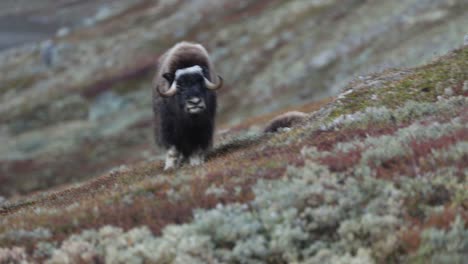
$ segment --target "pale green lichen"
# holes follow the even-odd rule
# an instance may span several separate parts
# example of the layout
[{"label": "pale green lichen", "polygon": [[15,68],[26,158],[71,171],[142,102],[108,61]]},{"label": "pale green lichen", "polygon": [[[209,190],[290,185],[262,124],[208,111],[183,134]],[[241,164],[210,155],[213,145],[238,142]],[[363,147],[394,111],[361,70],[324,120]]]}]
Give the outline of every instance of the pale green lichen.
[{"label": "pale green lichen", "polygon": [[35,229],[30,231],[21,229],[15,230],[11,230],[4,233],[0,233],[0,240],[5,240],[16,241],[34,239],[46,239],[50,237],[51,237],[51,231],[45,228],[37,228]]},{"label": "pale green lichen", "polygon": [[[320,153],[315,147],[301,149],[301,156],[307,160],[304,167],[290,166],[282,179],[258,181],[254,187],[255,199],[247,204],[218,205],[211,210],[195,210],[193,220],[187,224],[166,226],[160,237],[155,236],[146,227],[132,229],[126,232],[119,228],[109,226],[96,230],[89,230],[70,237],[58,246],[43,242],[34,254],[47,258],[49,263],[75,262],[97,260],[115,263],[289,263],[355,263],[408,262],[407,256],[400,255],[402,245],[397,232],[406,226],[403,216],[408,209],[410,214],[416,211],[423,215],[429,215],[439,212],[443,204],[460,196],[464,188],[448,168],[426,174],[417,179],[402,177],[394,183],[369,177],[366,165],[358,163],[349,171],[341,173],[330,172],[327,167],[313,162]],[[436,252],[430,241],[440,241],[433,238],[425,239],[418,254],[411,260],[441,259],[436,256],[452,255],[453,248],[442,247]],[[415,131],[419,133],[420,127],[400,133],[401,139]],[[461,125],[456,122],[448,122],[446,129],[451,125]],[[432,197],[439,197],[440,201],[435,205]],[[449,241],[453,234],[443,234]],[[407,203],[409,199],[419,202],[417,204]]]},{"label": "pale green lichen", "polygon": [[465,228],[465,223],[461,216],[457,216],[456,220],[452,224],[450,230],[431,228],[424,231],[421,236],[422,242],[418,252],[410,259],[412,263],[421,263],[460,264],[465,263],[468,256],[468,229]]},{"label": "pale green lichen", "polygon": [[30,263],[27,261],[27,257],[25,249],[20,247],[14,247],[10,249],[4,248],[0,248],[0,263],[18,263],[25,264]]},{"label": "pale green lichen", "polygon": [[451,146],[446,149],[432,150],[431,152],[434,158],[441,159],[445,161],[458,161],[462,159],[464,157],[468,156],[468,142],[464,141],[460,141]]},{"label": "pale green lichen", "polygon": [[227,193],[227,192],[223,187],[219,187],[214,185],[211,185],[210,187],[206,189],[205,194],[206,195],[212,195],[216,197],[221,197]]},{"label": "pale green lichen", "polygon": [[91,230],[85,231],[81,234],[72,236],[62,243],[61,247],[52,251],[50,259],[46,263],[52,264],[55,263],[89,263],[100,260],[106,263],[143,263],[143,260],[148,259],[148,255],[152,253],[144,247],[150,247],[152,242],[154,242],[154,237],[147,227],[135,228],[125,233],[119,228],[107,226],[102,228],[98,232]]},{"label": "pale green lichen", "polygon": [[[415,123],[407,127],[401,128],[391,135],[384,135],[376,137],[369,137],[364,140],[356,140],[338,143],[335,147],[334,152],[345,152],[345,153],[357,148],[365,149],[362,153],[361,164],[363,165],[371,163],[375,165],[379,165],[388,160],[397,157],[401,157],[407,155],[411,155],[412,151],[408,144],[410,142],[415,140],[422,141],[438,138],[445,135],[449,135],[454,131],[465,128],[468,128],[467,124],[464,124],[459,118],[455,118],[450,121],[451,122],[443,123],[434,122],[428,125],[423,125],[420,123]],[[458,150],[463,152],[465,150]]]},{"label": "pale green lichen", "polygon": [[356,261],[361,258],[368,263],[373,263],[386,258],[394,253],[398,245],[395,234],[400,221],[402,193],[392,185],[380,180],[369,178],[359,179],[329,172],[325,167],[308,161],[304,168],[290,167],[285,178],[280,180],[260,181],[254,188],[256,198],[249,204],[218,205],[214,210],[195,210],[193,223],[177,226],[169,226],[164,229],[162,237],[156,238],[146,229],[134,229],[126,233],[119,229],[107,227],[97,231],[89,231],[71,237],[61,244],[61,248],[53,252],[50,263],[56,263],[69,259],[87,260],[97,257],[114,263],[152,261],[158,263],[204,263],[208,262],[229,263],[299,262],[308,263],[314,259],[323,259],[324,263],[331,263],[341,261],[350,256]]},{"label": "pale green lichen", "polygon": [[442,115],[452,116],[458,112],[463,110],[468,104],[468,98],[463,96],[455,96],[447,99],[442,98],[438,101],[433,103],[425,102],[418,102],[410,100],[406,102],[403,106],[396,109],[390,109],[384,106],[378,107],[369,107],[362,111],[359,111],[352,114],[348,114],[337,117],[331,122],[321,126],[321,130],[328,130],[340,128],[357,127],[366,127],[370,125],[399,124],[410,121],[418,120],[425,117],[437,115]]}]

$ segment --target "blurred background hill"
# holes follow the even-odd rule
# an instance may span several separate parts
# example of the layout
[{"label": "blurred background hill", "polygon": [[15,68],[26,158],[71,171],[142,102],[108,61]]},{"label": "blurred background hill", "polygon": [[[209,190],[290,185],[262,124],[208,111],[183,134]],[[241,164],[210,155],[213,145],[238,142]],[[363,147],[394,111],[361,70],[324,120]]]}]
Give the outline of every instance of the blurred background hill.
[{"label": "blurred background hill", "polygon": [[157,159],[161,153],[153,146],[151,122],[151,81],[157,57],[179,40],[199,41],[210,51],[218,71],[224,78],[226,86],[219,94],[218,131],[240,123],[248,117],[265,114],[338,94],[349,81],[361,75],[393,67],[416,66],[461,45],[468,26],[468,0],[409,0],[387,1],[357,0],[306,0],[302,1],[258,0],[195,0],[191,1],[107,0],[90,1],[66,0],[5,0],[0,2],[0,197],[23,194],[61,184],[75,182],[98,175],[120,165]]}]

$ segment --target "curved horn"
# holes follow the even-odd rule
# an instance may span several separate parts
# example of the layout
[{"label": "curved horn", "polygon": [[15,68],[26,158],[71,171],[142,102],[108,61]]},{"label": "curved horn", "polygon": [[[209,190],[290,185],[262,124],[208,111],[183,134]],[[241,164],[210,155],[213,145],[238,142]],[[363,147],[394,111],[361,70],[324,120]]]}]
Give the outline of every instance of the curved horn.
[{"label": "curved horn", "polygon": [[206,78],[206,77],[204,78],[206,87],[211,90],[216,90],[222,87],[223,83],[223,80],[218,74],[217,78],[218,76],[218,82],[217,84],[213,83]]},{"label": "curved horn", "polygon": [[170,97],[174,95],[177,91],[176,81],[173,81],[171,86],[170,87],[168,91],[164,92],[162,92],[159,88],[158,86],[157,89],[157,90],[160,95],[160,96],[165,97]]}]

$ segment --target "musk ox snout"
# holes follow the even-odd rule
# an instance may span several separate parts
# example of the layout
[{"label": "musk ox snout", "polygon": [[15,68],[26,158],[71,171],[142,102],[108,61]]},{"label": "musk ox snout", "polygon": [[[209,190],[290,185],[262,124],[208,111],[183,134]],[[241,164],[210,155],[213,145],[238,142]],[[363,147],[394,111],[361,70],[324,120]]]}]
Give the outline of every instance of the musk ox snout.
[{"label": "musk ox snout", "polygon": [[195,97],[190,97],[185,103],[185,111],[189,114],[197,114],[203,112],[206,108],[205,100],[202,98],[194,96]]}]

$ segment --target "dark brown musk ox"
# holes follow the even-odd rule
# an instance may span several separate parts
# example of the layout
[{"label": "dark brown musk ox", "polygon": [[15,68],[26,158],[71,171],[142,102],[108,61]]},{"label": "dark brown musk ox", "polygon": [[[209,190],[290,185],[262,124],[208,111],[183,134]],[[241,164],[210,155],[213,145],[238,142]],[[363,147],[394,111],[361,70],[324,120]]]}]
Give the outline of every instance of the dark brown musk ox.
[{"label": "dark brown musk ox", "polygon": [[206,49],[200,44],[185,42],[180,42],[163,54],[158,60],[157,71],[153,81],[153,96],[154,132],[156,143],[167,151],[164,170],[179,167],[183,162],[188,161],[190,165],[197,165],[203,163],[208,150],[212,147],[217,103],[215,90],[221,88],[223,84],[222,78],[215,74],[212,62]]},{"label": "dark brown musk ox", "polygon": [[290,129],[302,123],[304,123],[308,116],[307,114],[302,112],[296,111],[290,111],[277,116],[268,122],[268,123],[263,130],[264,133],[272,133],[282,131],[280,130]]}]

